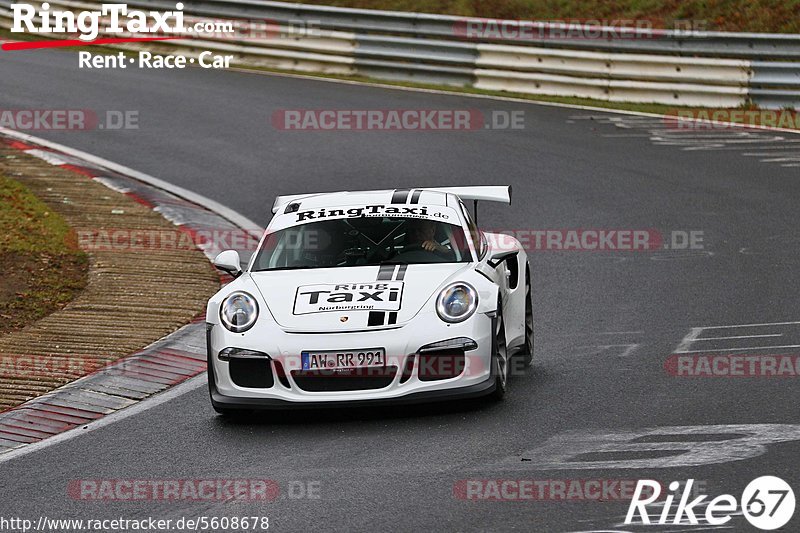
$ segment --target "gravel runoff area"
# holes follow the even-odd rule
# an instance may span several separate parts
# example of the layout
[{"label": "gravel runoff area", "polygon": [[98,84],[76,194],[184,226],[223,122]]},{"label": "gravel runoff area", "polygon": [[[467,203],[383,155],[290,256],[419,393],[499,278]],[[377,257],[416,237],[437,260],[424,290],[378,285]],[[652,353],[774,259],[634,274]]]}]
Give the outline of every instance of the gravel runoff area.
[{"label": "gravel runoff area", "polygon": [[[75,230],[79,245],[89,256],[88,282],[85,290],[63,308],[26,327],[0,336],[0,410],[13,407],[68,383],[149,345],[190,322],[204,312],[206,301],[220,287],[220,278],[202,251],[190,245],[191,237],[143,202],[130,195],[115,191],[75,169],[50,164],[0,141],[0,173],[22,183],[56,212]],[[125,240],[141,234],[159,235],[159,239],[151,239],[142,247]],[[173,236],[177,245],[170,243]]]}]

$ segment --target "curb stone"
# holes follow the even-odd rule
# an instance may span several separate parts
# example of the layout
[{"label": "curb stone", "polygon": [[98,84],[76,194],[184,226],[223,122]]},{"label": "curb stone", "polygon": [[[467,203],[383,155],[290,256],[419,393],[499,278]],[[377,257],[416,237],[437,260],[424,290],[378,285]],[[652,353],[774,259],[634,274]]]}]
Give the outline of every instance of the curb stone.
[{"label": "curb stone", "polygon": [[[90,374],[8,410],[0,413],[0,454],[85,425],[167,389],[206,371],[205,316],[200,314],[190,323],[135,353],[120,359]],[[207,208],[135,179],[50,148],[16,140],[0,134],[0,141],[16,149],[54,165],[82,174],[149,207],[194,237],[200,232],[210,230],[239,234],[239,246],[235,246],[246,261],[258,242],[261,228],[242,228]],[[215,240],[200,247],[205,256],[211,261],[222,249]],[[231,280],[230,276],[221,275],[223,285]]]}]

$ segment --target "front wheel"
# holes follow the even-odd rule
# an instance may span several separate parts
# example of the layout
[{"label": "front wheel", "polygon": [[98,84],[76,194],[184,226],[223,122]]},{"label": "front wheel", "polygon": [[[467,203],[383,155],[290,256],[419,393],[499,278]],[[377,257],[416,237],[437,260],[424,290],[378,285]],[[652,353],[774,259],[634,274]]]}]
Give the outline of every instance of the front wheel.
[{"label": "front wheel", "polygon": [[267,416],[253,410],[225,407],[212,402],[212,406],[214,410],[219,416],[221,419],[238,422],[245,421],[250,421],[256,419],[263,421]]},{"label": "front wheel", "polygon": [[523,355],[525,367],[532,365],[534,354],[534,329],[532,303],[532,290],[529,269],[526,273],[525,304],[525,314],[524,318],[525,336],[525,345]]},{"label": "front wheel", "polygon": [[509,363],[504,324],[502,316],[502,307],[498,301],[495,336],[495,348],[492,357],[492,364],[494,365],[495,383],[495,388],[491,396],[492,400],[499,401],[503,399],[507,390],[509,370]]},{"label": "front wheel", "polygon": [[221,407],[212,403],[213,408],[216,413],[225,417],[233,417],[237,414],[237,410]]}]

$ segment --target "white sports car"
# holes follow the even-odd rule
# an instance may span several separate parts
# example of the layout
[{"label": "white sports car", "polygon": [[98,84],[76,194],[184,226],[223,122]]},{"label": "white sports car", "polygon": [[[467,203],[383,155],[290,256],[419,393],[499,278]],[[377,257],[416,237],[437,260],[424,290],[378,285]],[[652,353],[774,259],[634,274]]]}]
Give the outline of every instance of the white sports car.
[{"label": "white sports car", "polygon": [[274,215],[247,267],[242,270],[237,252],[228,250],[216,257],[214,264],[236,278],[210,299],[207,309],[208,376],[212,405],[221,414],[232,410],[434,401],[486,395],[499,399],[505,395],[512,355],[525,366],[531,363],[533,351],[531,276],[527,256],[517,240],[509,236],[481,232],[463,202],[484,200],[511,203],[511,187],[482,186],[391,190],[279,196],[273,206]]}]

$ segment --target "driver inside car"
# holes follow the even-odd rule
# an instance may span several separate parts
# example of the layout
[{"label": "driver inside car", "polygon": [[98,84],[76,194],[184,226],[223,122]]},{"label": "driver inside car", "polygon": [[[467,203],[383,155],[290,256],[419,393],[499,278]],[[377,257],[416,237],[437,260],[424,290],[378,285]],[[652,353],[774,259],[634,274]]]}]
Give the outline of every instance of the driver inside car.
[{"label": "driver inside car", "polygon": [[424,250],[443,255],[447,255],[451,254],[451,249],[441,244],[435,240],[436,223],[423,219],[415,219],[407,222],[408,227],[406,237],[406,243],[403,250],[400,253],[408,249],[412,249],[416,247],[420,247]]}]

